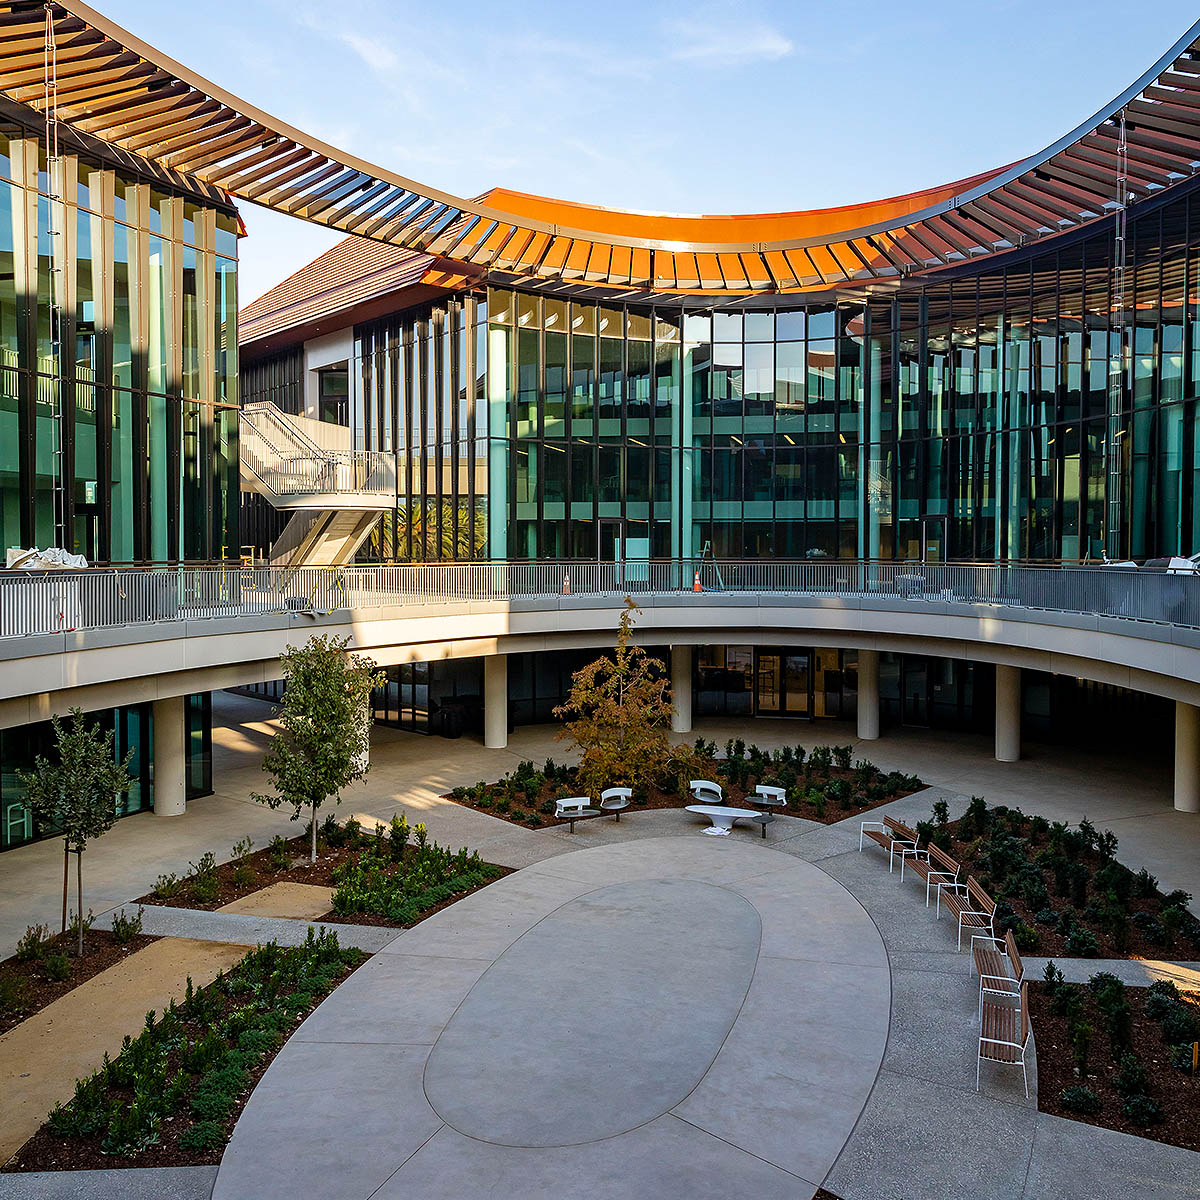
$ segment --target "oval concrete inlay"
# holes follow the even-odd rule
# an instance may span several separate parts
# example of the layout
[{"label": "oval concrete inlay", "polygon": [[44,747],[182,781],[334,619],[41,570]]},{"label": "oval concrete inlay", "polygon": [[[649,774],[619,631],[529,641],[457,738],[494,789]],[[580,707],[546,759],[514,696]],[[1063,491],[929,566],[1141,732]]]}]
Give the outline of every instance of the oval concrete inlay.
[{"label": "oval concrete inlay", "polygon": [[574,1145],[617,1135],[651,1121],[682,1101],[703,1078],[736,1019],[752,979],[760,946],[761,924],[756,908],[734,892],[693,880],[647,880],[606,886],[569,902],[532,927],[485,972],[444,1029],[427,1062],[424,1082],[428,1101],[445,1123],[470,1137],[502,1145],[540,1147]]}]

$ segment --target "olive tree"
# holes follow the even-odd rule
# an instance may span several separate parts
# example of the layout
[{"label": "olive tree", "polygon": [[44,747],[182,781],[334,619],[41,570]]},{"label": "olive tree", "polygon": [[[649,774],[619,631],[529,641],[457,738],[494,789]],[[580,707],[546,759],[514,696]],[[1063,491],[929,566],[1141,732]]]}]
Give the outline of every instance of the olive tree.
[{"label": "olive tree", "polygon": [[317,812],[331,797],[340,804],[340,792],[367,773],[372,710],[370,700],[372,689],[383,684],[385,677],[370,659],[345,652],[349,640],[316,635],[303,647],[288,646],[280,658],[285,687],[279,714],[281,728],[271,742],[262,764],[275,786],[272,794],[252,793],[254,799],[274,809],[284,805],[294,808],[293,821],[308,812],[311,826],[311,862],[316,862]]},{"label": "olive tree", "polygon": [[64,838],[63,927],[65,933],[69,854],[77,855],[78,955],[84,953],[84,927],[82,888],[82,857],[88,842],[105,834],[116,821],[118,799],[132,781],[128,768],[134,752],[131,748],[121,762],[114,758],[114,731],[102,731],[99,722],[87,723],[80,708],[70,710],[70,723],[51,718],[56,742],[54,757],[36,756],[32,772],[17,771],[17,777],[26,790],[28,803],[39,825],[58,829]]}]

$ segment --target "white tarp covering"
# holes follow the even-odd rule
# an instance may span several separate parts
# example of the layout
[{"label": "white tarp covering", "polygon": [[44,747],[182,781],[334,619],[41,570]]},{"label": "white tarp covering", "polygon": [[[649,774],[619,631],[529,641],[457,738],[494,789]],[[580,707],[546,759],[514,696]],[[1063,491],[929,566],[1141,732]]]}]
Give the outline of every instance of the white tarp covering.
[{"label": "white tarp covering", "polygon": [[53,547],[45,550],[13,548],[7,550],[7,569],[41,570],[67,568],[87,568],[89,564],[84,556],[71,553],[61,548]]}]

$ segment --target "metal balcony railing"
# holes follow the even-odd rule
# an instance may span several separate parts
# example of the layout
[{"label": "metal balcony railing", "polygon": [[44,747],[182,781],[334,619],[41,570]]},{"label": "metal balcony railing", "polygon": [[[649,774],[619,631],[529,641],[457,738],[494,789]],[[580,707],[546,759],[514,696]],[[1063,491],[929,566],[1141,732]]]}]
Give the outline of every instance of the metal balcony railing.
[{"label": "metal balcony railing", "polygon": [[601,596],[610,597],[693,596],[698,587],[705,599],[719,602],[722,595],[799,596],[858,604],[873,601],[910,604],[916,609],[944,601],[1005,609],[1028,608],[1077,615],[1082,623],[1096,616],[1200,630],[1200,576],[1167,574],[1133,569],[822,561],[723,561],[685,559],[617,562],[486,562],[303,568],[178,567],[99,569],[46,573],[0,572],[0,637],[300,611],[328,611],[473,601],[500,603],[535,597]]}]

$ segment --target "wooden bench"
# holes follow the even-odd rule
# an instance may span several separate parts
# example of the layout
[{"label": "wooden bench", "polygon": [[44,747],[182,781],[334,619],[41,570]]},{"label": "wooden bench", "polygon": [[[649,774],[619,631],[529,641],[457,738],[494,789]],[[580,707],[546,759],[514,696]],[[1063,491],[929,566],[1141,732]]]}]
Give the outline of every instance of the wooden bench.
[{"label": "wooden bench", "polygon": [[600,815],[599,810],[590,807],[590,797],[575,797],[556,800],[556,819],[569,821],[569,832],[573,833],[575,820],[584,817]]},{"label": "wooden bench", "polygon": [[690,780],[689,785],[689,792],[698,803],[719,805],[723,804],[723,791],[720,785],[714,782],[705,780]]},{"label": "wooden bench", "polygon": [[1025,1057],[1031,1034],[1028,1006],[1028,982],[1021,982],[1016,1004],[998,999],[985,1000],[981,1008],[979,1044],[977,1067],[977,1092],[980,1085],[980,1069],[983,1061],[1009,1065],[1021,1065],[1026,1097],[1028,1097],[1028,1085]]},{"label": "wooden bench", "polygon": [[994,937],[993,921],[996,905],[973,876],[967,878],[966,884],[938,884],[936,916],[940,920],[940,908],[944,904],[957,921],[958,931],[958,949],[960,949],[963,928],[983,930]]},{"label": "wooden bench", "polygon": [[600,809],[602,813],[613,813],[619,824],[621,811],[630,805],[632,798],[632,788],[618,786],[602,790],[600,800]]},{"label": "wooden bench", "polygon": [[897,848],[907,846],[915,849],[917,845],[917,834],[908,826],[889,816],[885,816],[882,822],[874,821],[861,822],[859,852],[863,850],[864,838],[869,838],[889,852],[889,870],[894,870],[895,853]]},{"label": "wooden bench", "polygon": [[957,882],[961,868],[957,861],[937,846],[931,844],[924,849],[914,848],[901,848],[901,879],[903,883],[906,867],[926,882],[926,907],[930,902],[930,888],[943,883],[948,884]]},{"label": "wooden bench", "polygon": [[997,999],[1018,997],[1023,979],[1023,966],[1013,933],[1009,929],[1002,940],[983,933],[972,935],[972,955],[980,986],[979,1010],[981,1015],[984,1002],[989,995]]}]

